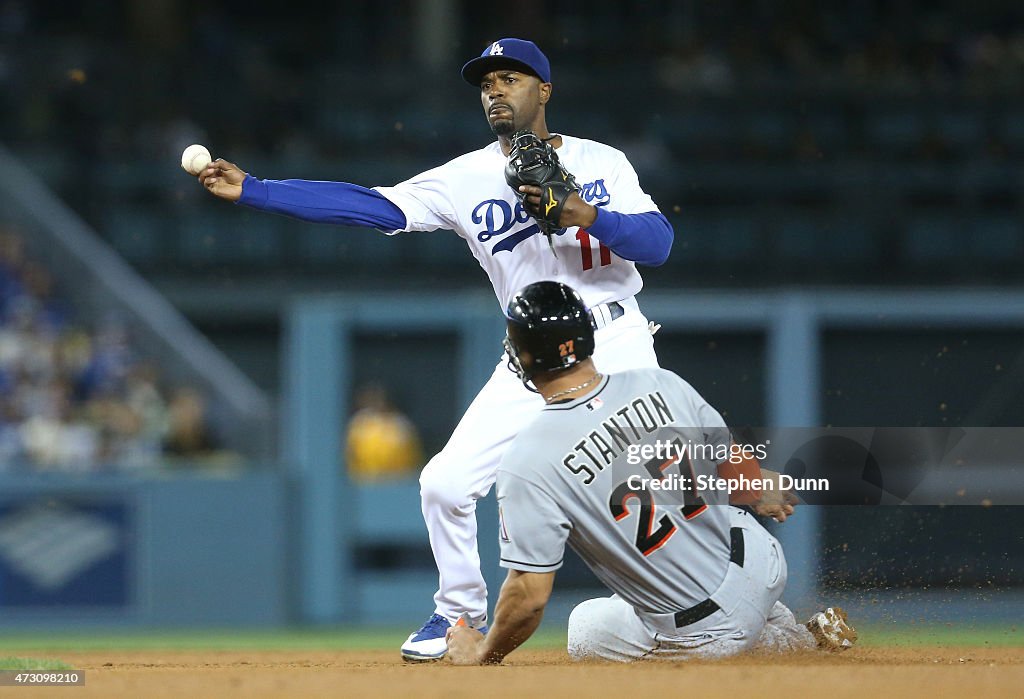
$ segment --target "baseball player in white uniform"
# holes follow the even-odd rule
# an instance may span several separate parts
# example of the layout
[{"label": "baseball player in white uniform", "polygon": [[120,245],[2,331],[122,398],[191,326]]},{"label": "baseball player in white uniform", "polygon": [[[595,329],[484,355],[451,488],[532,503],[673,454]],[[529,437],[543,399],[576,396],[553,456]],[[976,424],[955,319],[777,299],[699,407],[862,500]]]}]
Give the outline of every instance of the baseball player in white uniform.
[{"label": "baseball player in white uniform", "polygon": [[[458,664],[497,663],[532,634],[539,623],[567,542],[614,595],[583,602],[570,613],[567,650],[572,658],[623,661],[725,656],[752,649],[771,651],[849,647],[856,637],[841,610],[829,609],[801,625],[779,600],[788,576],[782,546],[748,513],[729,502],[750,502],[758,512],[783,520],[792,513],[795,500],[789,493],[757,488],[755,479],[777,481],[777,474],[760,470],[756,461],[736,450],[722,417],[687,383],[666,369],[646,368],[614,373],[599,370],[590,357],[596,343],[590,315],[579,295],[562,283],[546,281],[527,285],[509,301],[506,347],[521,381],[532,381],[547,404],[506,451],[497,474],[502,566],[510,569],[487,637],[468,627],[449,631],[450,658]],[[733,492],[697,487],[702,479],[745,477],[752,485]]]},{"label": "baseball player in white uniform", "polygon": [[[516,289],[539,279],[557,279],[573,285],[592,308],[598,327],[594,361],[606,372],[658,365],[651,336],[653,326],[642,314],[634,297],[643,285],[636,264],[659,265],[667,259],[673,239],[672,227],[640,186],[636,173],[623,153],[601,143],[548,131],[544,109],[553,92],[549,61],[535,44],[519,39],[501,39],[463,67],[462,76],[479,90],[482,106],[496,141],[392,187],[365,188],[351,183],[259,180],[220,158],[197,176],[213,195],[251,207],[311,221],[373,227],[387,233],[449,229],[461,236],[490,279],[501,309]],[[428,462],[420,477],[422,509],[439,575],[434,615],[401,646],[406,660],[433,660],[446,655],[445,631],[459,618],[468,618],[476,628],[486,628],[487,594],[477,547],[476,501],[490,491],[500,459],[518,431],[543,405],[543,400],[506,371],[503,357],[460,421],[446,446]],[[540,211],[542,188],[525,186],[514,192],[503,177],[512,134],[525,128],[553,147],[558,157],[579,185],[563,203],[556,233],[546,236],[531,213]]]}]

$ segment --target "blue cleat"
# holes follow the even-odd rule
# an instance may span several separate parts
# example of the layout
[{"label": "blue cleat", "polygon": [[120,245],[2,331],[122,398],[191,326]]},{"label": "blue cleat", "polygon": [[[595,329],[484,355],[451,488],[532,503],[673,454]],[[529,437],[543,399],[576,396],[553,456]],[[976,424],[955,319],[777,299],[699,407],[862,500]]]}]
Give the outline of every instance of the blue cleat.
[{"label": "blue cleat", "polygon": [[[446,636],[447,630],[453,625],[445,618],[435,612],[418,631],[411,634],[401,648],[401,655],[404,660],[412,662],[419,662],[441,660],[447,653],[447,645]],[[486,635],[488,628],[485,624],[475,628]]]},{"label": "blue cleat", "polygon": [[418,631],[411,634],[401,648],[401,653],[404,660],[414,662],[438,660],[443,658],[447,652],[446,632],[451,627],[451,623],[444,617],[434,613]]}]

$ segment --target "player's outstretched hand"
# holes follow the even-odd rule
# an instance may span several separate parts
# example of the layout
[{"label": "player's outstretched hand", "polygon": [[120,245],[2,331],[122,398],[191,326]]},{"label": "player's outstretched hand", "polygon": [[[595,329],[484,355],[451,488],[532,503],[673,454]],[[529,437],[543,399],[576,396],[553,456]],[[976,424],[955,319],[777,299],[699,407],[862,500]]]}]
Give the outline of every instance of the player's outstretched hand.
[{"label": "player's outstretched hand", "polygon": [[213,195],[228,201],[238,201],[242,193],[242,186],[246,173],[233,164],[219,158],[212,162],[197,175],[199,182]]},{"label": "player's outstretched hand", "polygon": [[778,522],[783,522],[794,513],[795,507],[799,502],[798,498],[789,490],[784,490],[779,487],[779,474],[762,468],[762,478],[775,480],[776,484],[775,488],[762,490],[762,497],[751,506],[758,515],[769,517]]},{"label": "player's outstretched hand", "polygon": [[483,634],[478,631],[467,626],[454,626],[449,628],[446,635],[448,648],[448,657],[454,665],[481,665],[481,645],[484,640]]}]

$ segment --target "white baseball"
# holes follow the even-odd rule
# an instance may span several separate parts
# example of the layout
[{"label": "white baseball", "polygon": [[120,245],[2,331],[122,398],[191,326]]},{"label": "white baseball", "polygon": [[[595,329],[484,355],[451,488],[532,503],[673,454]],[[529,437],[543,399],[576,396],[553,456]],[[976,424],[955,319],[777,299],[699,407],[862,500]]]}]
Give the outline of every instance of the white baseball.
[{"label": "white baseball", "polygon": [[192,175],[197,175],[211,163],[212,159],[211,154],[205,146],[198,144],[194,144],[187,147],[183,152],[181,158],[181,167],[187,172]]}]

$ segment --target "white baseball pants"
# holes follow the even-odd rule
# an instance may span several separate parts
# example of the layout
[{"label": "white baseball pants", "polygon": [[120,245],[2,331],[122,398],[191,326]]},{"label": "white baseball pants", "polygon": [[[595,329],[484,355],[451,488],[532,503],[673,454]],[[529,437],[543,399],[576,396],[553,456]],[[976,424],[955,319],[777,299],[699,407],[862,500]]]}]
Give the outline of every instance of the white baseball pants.
[{"label": "white baseball pants", "polygon": [[[456,427],[446,446],[428,462],[420,477],[422,510],[439,576],[439,588],[434,597],[437,613],[454,622],[465,611],[476,621],[487,614],[487,589],[481,573],[477,539],[476,501],[488,493],[495,481],[497,467],[505,451],[520,430],[545,404],[540,396],[527,390],[506,364],[507,357],[503,357]],[[625,314],[596,331],[594,361],[600,371],[612,373],[637,368],[658,367],[647,318],[640,312],[634,298],[621,301]]]},{"label": "white baseball pants", "polygon": [[576,607],[570,615],[568,627],[568,653],[575,660],[595,659],[628,662],[642,659],[669,660],[724,657],[746,651],[781,652],[816,648],[816,642],[811,634],[779,600],[787,578],[786,562],[780,543],[749,514],[737,508],[731,508],[731,527],[741,527],[744,531],[744,562],[742,567],[730,563],[725,579],[711,597],[721,608],[703,620],[677,629],[673,614],[652,614],[639,611],[617,596],[587,600]]}]

